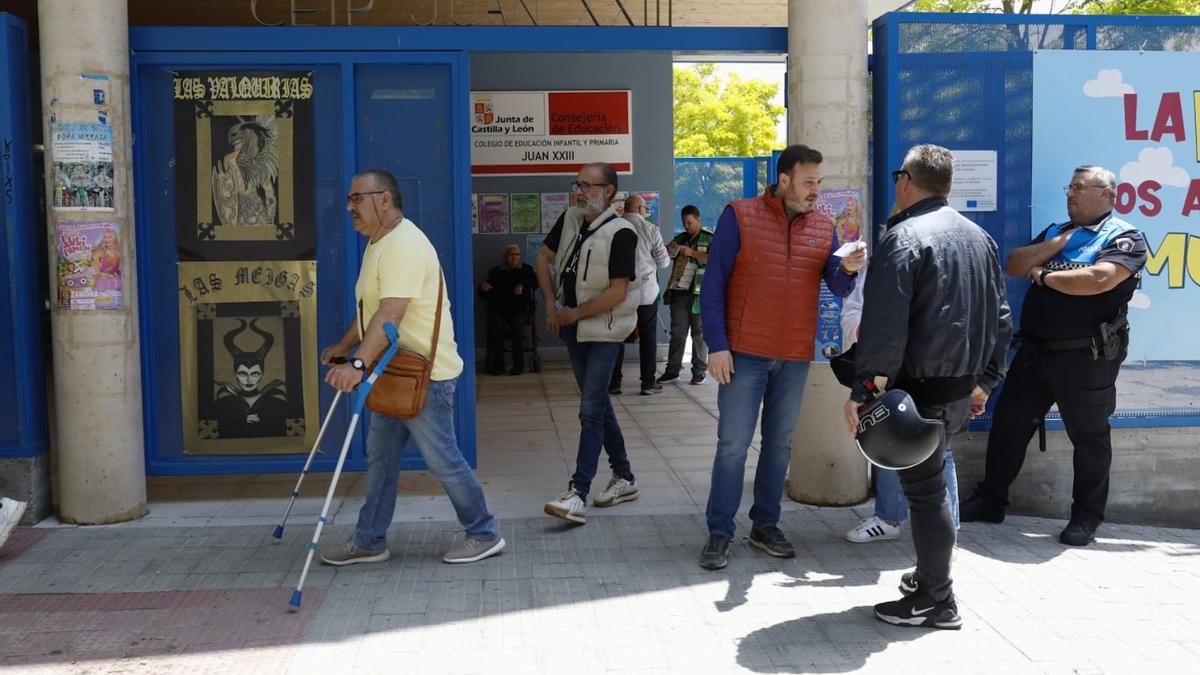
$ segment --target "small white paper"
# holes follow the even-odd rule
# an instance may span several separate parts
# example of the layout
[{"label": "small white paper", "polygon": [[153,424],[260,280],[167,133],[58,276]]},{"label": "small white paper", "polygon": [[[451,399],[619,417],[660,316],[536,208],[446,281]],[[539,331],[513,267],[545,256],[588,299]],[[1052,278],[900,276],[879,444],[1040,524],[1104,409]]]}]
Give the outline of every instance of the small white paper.
[{"label": "small white paper", "polygon": [[866,242],[859,240],[860,241],[847,242],[843,244],[832,255],[844,258],[858,250],[866,248]]}]

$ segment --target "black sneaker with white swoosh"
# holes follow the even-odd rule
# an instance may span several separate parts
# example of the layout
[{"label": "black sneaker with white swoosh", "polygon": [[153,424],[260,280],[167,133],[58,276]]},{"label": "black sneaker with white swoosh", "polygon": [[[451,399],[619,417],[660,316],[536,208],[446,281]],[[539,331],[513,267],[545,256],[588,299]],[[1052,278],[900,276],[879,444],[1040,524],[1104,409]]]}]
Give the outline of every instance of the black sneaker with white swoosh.
[{"label": "black sneaker with white swoosh", "polygon": [[937,602],[924,591],[918,591],[899,600],[875,605],[874,612],[878,619],[894,625],[956,630],[961,628],[962,620],[958,613],[956,603],[952,597],[942,602]]}]

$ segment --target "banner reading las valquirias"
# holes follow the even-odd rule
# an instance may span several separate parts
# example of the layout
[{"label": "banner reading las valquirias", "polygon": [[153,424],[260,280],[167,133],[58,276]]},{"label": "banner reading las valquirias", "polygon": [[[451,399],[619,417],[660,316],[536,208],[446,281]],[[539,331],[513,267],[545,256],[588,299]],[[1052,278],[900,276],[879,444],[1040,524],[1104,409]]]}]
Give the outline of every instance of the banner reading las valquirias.
[{"label": "banner reading las valquirias", "polygon": [[1200,111],[1200,53],[1088,51],[1046,51],[1034,53],[1032,235],[1052,223],[1068,220],[1062,186],[1068,183],[1076,165],[1099,164],[1116,172],[1119,184],[1116,215],[1144,232],[1150,254],[1140,288],[1129,305],[1132,333],[1129,360],[1200,360],[1200,342],[1187,327],[1195,322],[1196,307],[1200,307],[1200,137],[1196,136]]}]

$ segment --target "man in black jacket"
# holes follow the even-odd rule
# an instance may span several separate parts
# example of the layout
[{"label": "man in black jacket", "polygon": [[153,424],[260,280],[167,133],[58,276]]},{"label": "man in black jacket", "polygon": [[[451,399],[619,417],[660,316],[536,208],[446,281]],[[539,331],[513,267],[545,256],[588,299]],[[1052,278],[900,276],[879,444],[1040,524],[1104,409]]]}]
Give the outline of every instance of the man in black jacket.
[{"label": "man in black jacket", "polygon": [[876,376],[887,377],[889,387],[908,391],[924,419],[941,420],[945,426],[938,448],[920,465],[898,472],[909,506],[918,569],[901,577],[902,600],[875,605],[876,617],[892,624],[957,629],[962,625],[951,586],[950,565],[956,533],[943,475],[944,452],[948,437],[963,430],[968,420],[980,412],[1001,376],[1011,333],[1011,319],[997,246],[984,230],[948,206],[954,158],[948,149],[932,145],[918,145],[909,151],[901,169],[891,173],[896,184],[894,212],[876,246],[866,283],[854,388],[844,410],[848,431],[857,436],[859,410],[877,391]]}]

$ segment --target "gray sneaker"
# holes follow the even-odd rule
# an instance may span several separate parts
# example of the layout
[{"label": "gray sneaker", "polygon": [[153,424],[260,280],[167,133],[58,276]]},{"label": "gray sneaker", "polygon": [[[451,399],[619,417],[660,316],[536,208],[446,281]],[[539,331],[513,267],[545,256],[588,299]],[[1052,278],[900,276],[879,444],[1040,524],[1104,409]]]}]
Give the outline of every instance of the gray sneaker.
[{"label": "gray sneaker", "polygon": [[606,489],[592,502],[595,506],[603,508],[615,506],[620,503],[637,499],[640,492],[635,482],[614,475],[608,483]]},{"label": "gray sneaker", "polygon": [[363,563],[381,562],[389,559],[391,553],[386,549],[379,550],[363,549],[359,548],[352,540],[333,551],[321,555],[321,562],[327,565],[342,566]]},{"label": "gray sneaker", "polygon": [[466,563],[475,562],[499,553],[505,548],[506,543],[503,538],[497,537],[496,539],[486,541],[467,538],[455,546],[443,556],[443,563]]},{"label": "gray sneaker", "polygon": [[703,569],[716,570],[726,567],[728,563],[728,553],[730,545],[730,540],[722,535],[715,534],[711,534],[708,539],[702,551],[698,562]]},{"label": "gray sneaker", "polygon": [[780,529],[776,526],[769,526],[761,528],[752,528],[749,539],[749,543],[773,556],[783,558],[795,558],[795,551],[793,545],[788,541]]}]

